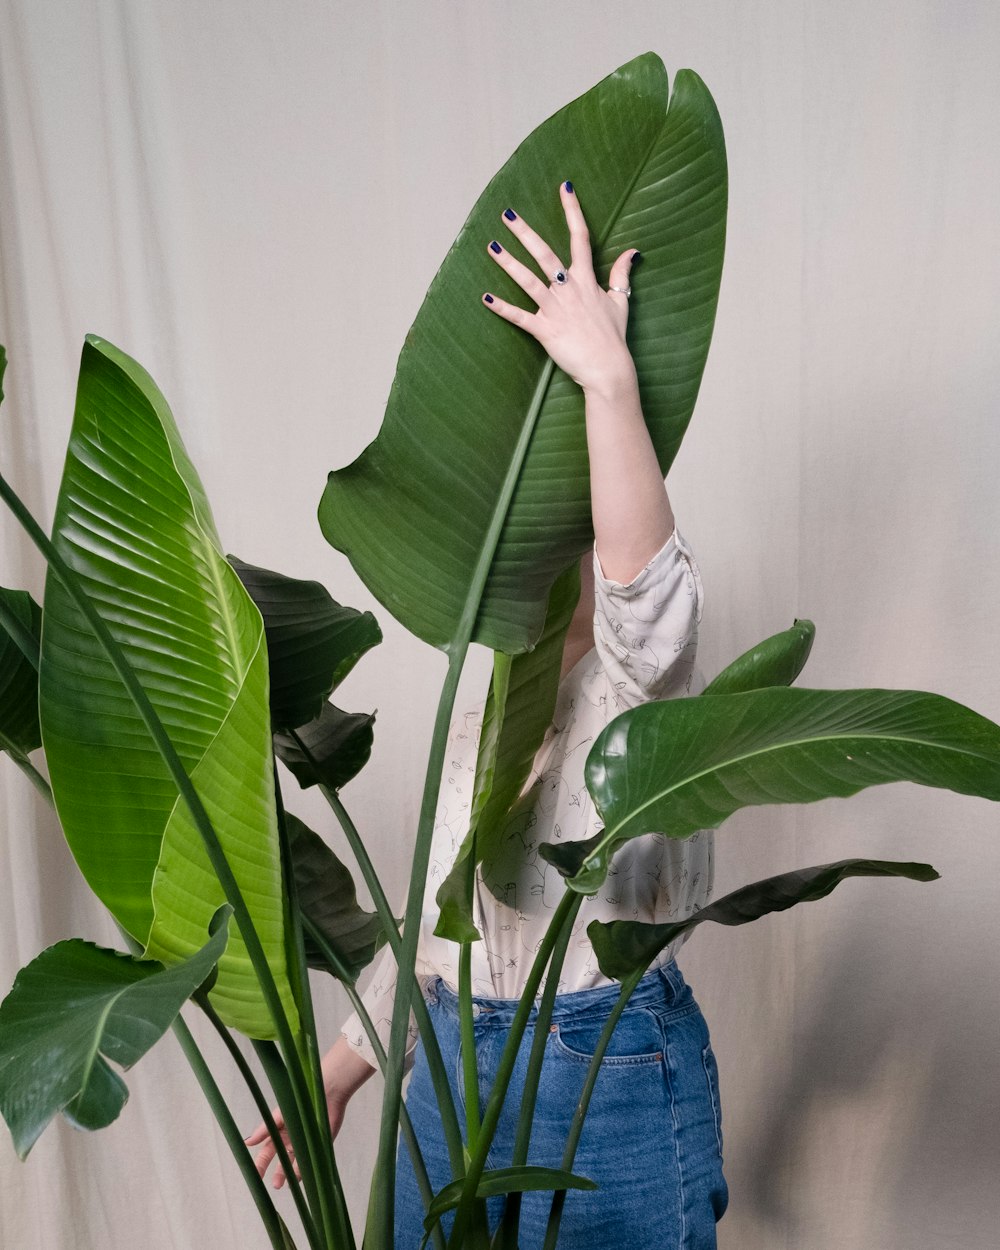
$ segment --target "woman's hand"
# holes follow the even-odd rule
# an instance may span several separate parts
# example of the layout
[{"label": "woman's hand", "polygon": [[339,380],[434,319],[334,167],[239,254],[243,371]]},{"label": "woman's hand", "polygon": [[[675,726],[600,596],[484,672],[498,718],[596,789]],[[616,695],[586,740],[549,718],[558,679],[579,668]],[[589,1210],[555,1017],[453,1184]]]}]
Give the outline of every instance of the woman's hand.
[{"label": "woman's hand", "polygon": [[561,184],[560,194],[570,233],[571,264],[568,269],[545,241],[510,208],[503,213],[504,224],[532,256],[546,280],[515,258],[496,239],[489,244],[490,255],[538,306],[533,314],[488,293],[482,298],[493,312],[531,334],[559,366],[586,391],[606,392],[634,382],[634,368],[625,340],[630,272],[638,253],[633,247],[620,254],[610,274],[609,291],[597,286],[588,229],[578,200],[569,181]]},{"label": "woman's hand", "polygon": [[[324,1058],[322,1068],[331,1135],[334,1140],[340,1129],[348,1103],[355,1092],[376,1071],[350,1045],[342,1034]],[[248,1147],[262,1146],[255,1156],[255,1166],[262,1179],[277,1154],[277,1147],[270,1135],[265,1123],[261,1122],[244,1141]],[[299,1173],[283,1118],[276,1107],[272,1114],[297,1177]],[[272,1186],[277,1189],[284,1185],[287,1178],[283,1167],[279,1162],[272,1176]]]}]

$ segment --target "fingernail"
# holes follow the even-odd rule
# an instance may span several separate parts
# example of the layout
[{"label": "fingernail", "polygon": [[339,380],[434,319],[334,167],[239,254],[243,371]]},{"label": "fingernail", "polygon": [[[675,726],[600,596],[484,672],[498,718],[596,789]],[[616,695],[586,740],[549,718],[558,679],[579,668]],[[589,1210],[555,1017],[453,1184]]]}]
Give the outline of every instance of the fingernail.
[{"label": "fingernail", "polygon": [[641,252],[637,251],[632,255],[631,264],[634,265],[638,263],[642,260],[642,256]]},{"label": "fingernail", "polygon": [[483,297],[484,301],[488,304],[494,304],[494,297],[486,292]]},{"label": "fingernail", "polygon": [[503,217],[509,221],[513,221],[517,219],[516,213],[512,209],[508,208],[504,209]]},{"label": "fingernail", "polygon": [[564,182],[564,187],[567,193],[573,194],[574,190],[572,182],[568,180]]},{"label": "fingernail", "polygon": [[498,242],[494,240],[489,245],[491,250],[496,254],[500,254],[503,250],[501,246]]}]

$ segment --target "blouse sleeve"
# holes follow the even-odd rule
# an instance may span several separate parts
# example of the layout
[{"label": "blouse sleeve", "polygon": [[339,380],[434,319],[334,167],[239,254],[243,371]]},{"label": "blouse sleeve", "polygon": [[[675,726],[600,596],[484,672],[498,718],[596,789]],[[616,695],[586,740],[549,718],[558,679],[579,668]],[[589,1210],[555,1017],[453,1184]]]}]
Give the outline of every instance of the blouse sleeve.
[{"label": "blouse sleeve", "polygon": [[[383,1049],[388,1050],[397,981],[397,964],[393,950],[387,946],[375,967],[375,972],[361,1000],[371,1019]],[[351,1046],[371,1067],[378,1069],[380,1065],[358,1013],[354,1011],[341,1027],[341,1032]],[[418,1034],[414,1014],[411,1009],[408,1025],[408,1032],[403,1071],[409,1071],[413,1063]],[[431,979],[431,975],[422,975],[418,969],[417,978],[421,993],[425,993]]]},{"label": "blouse sleeve", "polygon": [[666,543],[635,578],[625,585],[604,577],[595,547],[595,609],[594,632],[596,650],[610,682],[610,695],[616,713],[648,701],[691,693],[697,647],[697,629],[702,613],[702,586],[699,570],[690,549],[675,529]]}]

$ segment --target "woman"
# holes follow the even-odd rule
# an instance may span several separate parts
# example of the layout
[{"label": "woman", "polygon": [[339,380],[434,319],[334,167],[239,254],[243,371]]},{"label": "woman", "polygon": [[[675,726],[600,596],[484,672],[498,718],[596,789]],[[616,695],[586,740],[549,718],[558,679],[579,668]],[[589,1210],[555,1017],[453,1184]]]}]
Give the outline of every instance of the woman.
[{"label": "woman", "polygon": [[[473,945],[473,985],[481,1097],[485,1099],[532,957],[565,886],[536,852],[540,842],[589,837],[600,828],[583,781],[583,763],[595,736],[619,712],[650,699],[690,693],[702,596],[696,565],[678,534],[640,406],[635,369],[625,341],[631,271],[640,254],[628,248],[612,268],[607,292],[596,283],[587,225],[571,182],[559,189],[570,233],[570,267],[510,208],[501,218],[549,280],[545,281],[493,239],[489,254],[538,307],[533,314],[486,293],[485,307],[532,335],[584,391],[596,551],[584,564],[583,593],[568,634],[554,719],[534,764],[533,801],[507,826],[501,849],[481,866],[476,880],[483,941]],[[598,1191],[568,1193],[558,1245],[574,1250],[629,1245],[634,1250],[711,1250],[726,1200],[715,1066],[703,1018],[674,962],[671,947],[641,982],[611,1039],[573,1167],[599,1184]],[[584,930],[593,919],[625,918],[656,922],[683,917],[707,902],[711,883],[711,836],[703,833],[682,843],[650,833],[619,851],[603,888],[580,908],[561,975],[534,1122],[529,1162],[558,1167],[573,1110],[604,1020],[617,999],[618,986],[601,976]],[[436,892],[467,830],[481,709],[453,725],[432,850],[417,966],[449,1073],[458,1071],[457,947],[434,936]],[[375,1070],[375,1057],[355,1016],[323,1061],[333,1134],[337,1134],[350,1098]],[[414,1073],[406,1100],[435,1191],[451,1180],[435,1099],[415,1030],[411,1030]],[[423,1208],[405,1149],[397,1167],[396,1250],[415,1250],[421,1243]],[[385,1043],[395,986],[395,960],[386,952],[364,1001]],[[542,1246],[551,1195],[527,1194],[522,1203],[519,1245],[525,1250]],[[489,1158],[491,1168],[509,1163],[518,1110],[509,1098]],[[262,1176],[275,1154],[261,1125],[247,1143],[263,1144],[256,1161]],[[517,1089],[533,1036],[528,1027],[511,1087]],[[491,1226],[502,1212],[503,1198],[490,1201]]]}]

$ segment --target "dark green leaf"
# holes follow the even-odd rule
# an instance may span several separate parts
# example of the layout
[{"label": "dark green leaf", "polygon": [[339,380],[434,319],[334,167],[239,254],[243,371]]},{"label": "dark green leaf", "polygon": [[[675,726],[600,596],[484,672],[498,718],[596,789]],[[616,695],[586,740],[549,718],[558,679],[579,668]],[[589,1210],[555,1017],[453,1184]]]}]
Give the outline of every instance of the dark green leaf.
[{"label": "dark green leaf", "polygon": [[93,1129],[106,1126],[117,1118],[128,1096],[127,1087],[108,1062],[127,1070],[143,1056],[170,1026],[185,1001],[206,981],[225,950],[230,909],[224,906],[213,921],[211,938],[194,956],[170,968],[76,939],[62,942],[45,951],[18,973],[13,989],[0,1006],[0,1110],[10,1129],[18,1155],[23,1159],[51,1119],[62,1110],[76,1126]]},{"label": "dark green leaf", "polygon": [[702,695],[733,694],[767,687],[791,685],[800,674],[809,656],[815,636],[815,627],[811,621],[797,619],[791,628],[768,638],[740,656],[722,671],[703,691]]},{"label": "dark green leaf", "polygon": [[900,877],[923,882],[937,879],[939,875],[929,864],[851,859],[786,873],[745,886],[702,908],[683,921],[657,925],[630,921],[592,922],[587,930],[603,975],[619,980],[648,968],[657,955],[681,935],[706,921],[732,926],[749,923],[769,914],[786,910],[802,902],[815,901],[828,895],[844,880],[850,877]]},{"label": "dark green leaf", "polygon": [[[291,859],[302,913],[332,947],[352,982],[371,961],[385,940],[384,930],[376,914],[363,911],[358,904],[355,885],[349,870],[320,837],[295,816],[286,813]],[[306,936],[306,953],[309,966],[338,975],[317,945]]]},{"label": "dark green leaf", "polygon": [[[483,1199],[515,1192],[578,1190],[595,1190],[599,1187],[590,1179],[562,1170],[526,1165],[484,1171],[476,1190],[476,1198]],[[460,1178],[446,1186],[434,1197],[424,1221],[425,1232],[429,1232],[445,1212],[456,1207],[461,1198],[464,1181]]]},{"label": "dark green leaf", "polygon": [[319,582],[296,579],[245,563],[230,554],[229,561],[263,617],[270,674],[270,705],[274,729],[297,728],[319,717],[325,701],[363,655],[383,639],[373,614],[338,605]]},{"label": "dark green leaf", "polygon": [[583,857],[573,844],[544,845],[540,851],[582,893],[592,893],[601,885],[613,852],[630,838],[652,831],[683,839],[701,828],[715,828],[740,807],[776,803],[806,803],[830,797],[846,797],[872,785],[904,780],[1000,800],[1000,726],[967,708],[940,696],[920,692],[875,690],[826,691],[774,688],[745,693],[650,703],[623,713],[602,732],[589,754],[584,775],[605,828]]},{"label": "dark green leaf", "polygon": [[661,60],[650,52],[631,61],[544,123],[524,141],[482,194],[432,284],[402,350],[381,433],[356,462],[331,476],[319,512],[325,536],[348,557],[369,588],[407,628],[447,651],[469,611],[478,608],[473,640],[509,654],[530,649],[541,632],[551,586],[592,541],[588,464],[581,392],[530,337],[480,306],[481,292],[490,289],[523,304],[524,294],[489,260],[486,243],[498,233],[516,255],[521,249],[501,228],[502,211],[510,205],[562,254],[567,255],[567,232],[557,190],[560,179],[571,176],[589,223],[598,278],[605,283],[612,261],[630,245],[641,249],[644,260],[634,279],[628,338],[638,371],[643,409],[664,471],[673,459],[693,409],[713,328],[724,248],[727,178],[721,123],[702,80],[689,70],[679,71],[668,103],[667,78]]},{"label": "dark green leaf", "polygon": [[484,715],[469,829],[448,876],[439,889],[436,899],[441,911],[435,934],[456,941],[478,939],[473,917],[472,900],[475,865],[487,857],[506,827],[551,720],[558,689],[564,641],[580,592],[579,565],[575,564],[555,582],[542,634],[534,650],[511,657],[496,653],[493,680]]},{"label": "dark green leaf", "polygon": [[303,789],[320,783],[336,791],[353,778],[368,761],[372,749],[375,714],[346,713],[327,702],[317,720],[290,733],[275,733],[274,738],[275,755],[290,769]]},{"label": "dark green leaf", "polygon": [[41,630],[41,609],[28,593],[0,587],[0,750],[25,755],[39,747],[41,743],[38,709],[38,675],[36,666],[24,652],[23,647],[31,646],[36,662]]}]

